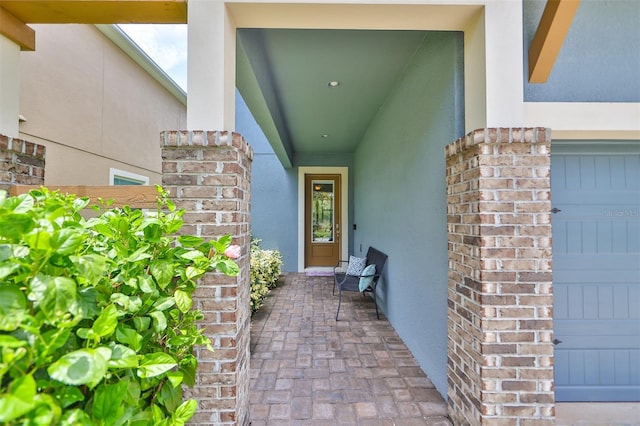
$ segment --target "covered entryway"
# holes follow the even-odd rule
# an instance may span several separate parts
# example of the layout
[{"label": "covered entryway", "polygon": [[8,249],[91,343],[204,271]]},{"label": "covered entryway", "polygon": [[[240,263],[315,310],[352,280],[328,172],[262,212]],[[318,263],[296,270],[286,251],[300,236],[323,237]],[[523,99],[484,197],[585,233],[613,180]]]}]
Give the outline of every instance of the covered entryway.
[{"label": "covered entryway", "polygon": [[640,401],[640,142],[621,143],[566,143],[553,148],[551,178],[553,213],[554,310],[555,330],[555,384],[557,401]]}]

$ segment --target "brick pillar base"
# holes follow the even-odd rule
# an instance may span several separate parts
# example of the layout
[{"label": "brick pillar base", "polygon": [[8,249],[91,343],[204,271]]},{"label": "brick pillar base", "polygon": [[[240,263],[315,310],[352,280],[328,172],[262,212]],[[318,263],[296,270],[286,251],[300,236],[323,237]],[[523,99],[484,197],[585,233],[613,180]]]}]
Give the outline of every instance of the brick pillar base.
[{"label": "brick pillar base", "polygon": [[553,379],[553,314],[550,203],[550,130],[542,128],[500,128],[477,130],[446,147],[449,278],[448,295],[448,399],[450,415],[455,424],[486,425],[551,425],[555,423],[555,409]]},{"label": "brick pillar base", "polygon": [[203,348],[198,349],[199,366],[194,390],[187,390],[186,394],[198,400],[198,410],[191,421],[192,424],[249,425],[249,365],[250,319],[249,255],[250,245],[250,179],[253,151],[239,134],[226,132],[186,131],[169,131],[161,134],[163,166],[162,186],[169,192],[177,207],[185,210],[183,233],[200,236],[208,239],[227,234],[233,235],[235,244],[242,246],[242,255],[238,260],[240,274],[236,277],[228,277],[218,273],[207,274],[200,282],[194,296],[195,306],[203,312],[205,317],[201,324],[212,341],[215,352],[210,352]]},{"label": "brick pillar base", "polygon": [[10,186],[14,184],[35,185],[44,185],[45,167],[45,155],[46,151],[45,146],[0,134],[0,189],[9,190]]}]

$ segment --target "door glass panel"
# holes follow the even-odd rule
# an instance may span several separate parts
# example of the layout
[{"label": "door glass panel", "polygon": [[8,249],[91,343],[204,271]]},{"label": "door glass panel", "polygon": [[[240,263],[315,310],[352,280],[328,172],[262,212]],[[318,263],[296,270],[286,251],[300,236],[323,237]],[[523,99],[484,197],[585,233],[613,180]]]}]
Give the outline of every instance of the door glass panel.
[{"label": "door glass panel", "polygon": [[317,243],[334,241],[334,225],[333,221],[334,215],[334,182],[330,180],[312,180],[312,210],[311,214],[312,228],[312,242]]}]

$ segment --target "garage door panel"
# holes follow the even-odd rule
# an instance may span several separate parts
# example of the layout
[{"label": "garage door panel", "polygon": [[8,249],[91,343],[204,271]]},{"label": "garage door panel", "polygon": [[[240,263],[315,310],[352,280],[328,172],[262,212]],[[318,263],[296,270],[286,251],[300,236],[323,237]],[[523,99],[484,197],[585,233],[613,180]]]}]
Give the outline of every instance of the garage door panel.
[{"label": "garage door panel", "polygon": [[[640,337],[637,333],[638,322],[629,320],[610,320],[606,321],[590,320],[565,320],[561,330],[556,331],[556,336],[563,342],[556,346],[556,352],[563,351],[565,347],[584,349],[591,349],[596,342],[599,349],[613,349],[636,350],[640,343]],[[610,330],[615,327],[615,334]]]},{"label": "garage door panel", "polygon": [[[584,399],[569,399],[573,400],[602,400],[603,391],[616,393],[621,401],[633,401],[639,395],[640,389],[635,385],[639,380],[637,367],[640,363],[640,351],[596,350],[572,350],[556,355],[556,367],[560,367],[562,373],[556,376],[556,380],[561,380],[565,385],[559,389],[566,397],[568,389],[572,389],[575,393],[581,394]],[[581,386],[589,392],[576,392]]]},{"label": "garage door panel", "polygon": [[[629,271],[633,273],[632,278],[640,278],[640,273],[637,269],[638,262],[640,262],[640,255],[624,255],[603,253],[591,255],[559,254],[554,253],[554,261],[562,263],[563,269],[567,269],[571,273],[575,271],[579,273],[582,270],[592,271],[597,270],[608,269],[616,272],[621,269]],[[610,273],[610,279],[617,281],[625,281],[625,280],[617,278],[615,273]]]},{"label": "garage door panel", "polygon": [[[552,155],[551,171],[553,208],[561,210],[553,216],[554,336],[562,342],[555,347],[556,397],[557,401],[640,401],[640,161],[640,144],[619,148],[628,152],[583,154]],[[592,145],[586,150],[595,152]]]},{"label": "garage door panel", "polygon": [[[628,253],[636,251],[640,246],[639,240],[640,236],[640,227],[638,218],[634,216],[611,218],[606,216],[611,213],[605,210],[594,211],[592,215],[601,215],[597,218],[587,217],[590,212],[586,206],[583,210],[586,216],[579,220],[568,218],[569,212],[565,213],[566,208],[552,218],[552,223],[554,230],[554,249],[559,254],[584,253]],[[632,210],[623,206],[616,211],[626,212]]]},{"label": "garage door panel", "polygon": [[[605,321],[612,320],[633,320],[634,327],[640,327],[638,311],[640,307],[638,287],[628,284],[597,284],[579,285],[571,284],[567,285],[556,284],[554,288],[554,316],[556,320],[583,320],[592,319]],[[556,327],[556,332],[564,329],[564,323],[558,323]]]},{"label": "garage door panel", "polygon": [[[583,283],[586,278],[589,282],[600,283],[610,283],[613,281],[623,283],[628,282],[632,280],[637,279],[638,275],[636,271],[627,269],[621,269],[615,272],[615,276],[611,271],[606,271],[591,269],[587,269],[583,270],[563,271],[554,271],[554,282],[557,284]],[[558,262],[554,260],[554,267]]]}]

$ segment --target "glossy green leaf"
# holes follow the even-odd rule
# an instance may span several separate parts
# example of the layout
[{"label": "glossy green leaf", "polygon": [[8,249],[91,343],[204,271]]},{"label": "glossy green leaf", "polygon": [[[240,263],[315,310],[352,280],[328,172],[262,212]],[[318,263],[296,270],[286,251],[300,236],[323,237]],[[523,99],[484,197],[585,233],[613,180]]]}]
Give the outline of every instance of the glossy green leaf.
[{"label": "glossy green leaf", "polygon": [[10,335],[0,335],[0,347],[5,348],[16,348],[24,346],[28,345],[27,344],[26,340],[21,340],[14,337]]},{"label": "glossy green leaf", "polygon": [[163,235],[163,231],[161,226],[156,223],[151,223],[145,227],[143,231],[146,241],[153,242],[158,242]]},{"label": "glossy green leaf", "polygon": [[97,232],[105,236],[110,237],[114,237],[115,235],[114,229],[106,223],[95,221],[91,223],[93,229]]},{"label": "glossy green leaf", "polygon": [[141,349],[143,337],[139,334],[133,329],[122,324],[119,324],[116,328],[116,339],[118,342],[130,347],[135,351],[139,351]]},{"label": "glossy green leaf", "polygon": [[149,314],[149,315],[153,320],[153,328],[155,332],[160,333],[164,331],[166,329],[167,325],[167,321],[166,317],[162,311],[154,311]]},{"label": "glossy green leaf", "polygon": [[174,293],[174,298],[177,306],[180,311],[184,313],[190,310],[193,302],[191,296],[186,292],[182,290],[176,290]]},{"label": "glossy green leaf", "polygon": [[86,328],[78,328],[76,332],[76,335],[80,338],[84,340],[93,340],[97,338],[98,337],[93,330],[94,329]]},{"label": "glossy green leaf", "polygon": [[98,294],[94,287],[86,287],[80,288],[77,292],[77,300],[76,298],[78,312],[85,318],[92,318],[100,314],[100,309],[97,302]]},{"label": "glossy green leaf", "polygon": [[138,367],[138,359],[135,351],[128,347],[120,344],[115,344],[112,348],[111,358],[108,363],[108,367],[114,369],[125,369],[134,368]]},{"label": "glossy green leaf", "polygon": [[162,405],[164,405],[165,409],[170,413],[175,411],[182,402],[182,395],[181,388],[177,388],[166,384],[162,386],[162,387],[157,397],[157,401]]},{"label": "glossy green leaf", "polygon": [[96,388],[93,404],[93,417],[107,424],[113,424],[115,421],[121,408],[122,401],[123,401],[128,384],[124,380],[116,383],[107,385],[101,385]]},{"label": "glossy green leaf", "polygon": [[55,395],[56,399],[59,401],[60,405],[64,408],[68,407],[77,402],[84,400],[84,396],[77,387],[73,386],[65,386],[60,388],[59,388]]},{"label": "glossy green leaf", "polygon": [[197,409],[197,403],[194,399],[190,399],[185,401],[178,407],[172,415],[172,420],[177,424],[181,425],[185,423],[192,418],[195,413]]},{"label": "glossy green leaf", "polygon": [[49,243],[52,249],[59,254],[67,255],[76,252],[84,240],[84,236],[79,229],[73,228],[64,228],[54,232],[51,236]]},{"label": "glossy green leaf", "polygon": [[78,211],[82,210],[87,207],[90,202],[90,198],[88,197],[78,197],[80,198],[76,198],[73,202],[73,210]]},{"label": "glossy green leaf", "polygon": [[170,371],[167,373],[167,377],[169,381],[173,387],[177,387],[181,385],[183,382],[184,374],[180,371]]},{"label": "glossy green leaf", "polygon": [[29,299],[34,301],[34,305],[40,309],[51,323],[56,324],[61,320],[61,316],[77,308],[76,301],[76,284],[72,279],[65,277],[51,277],[40,274],[31,281]]},{"label": "glossy green leaf", "polygon": [[180,257],[181,257],[188,260],[193,260],[200,259],[206,257],[203,253],[197,250],[190,250],[181,254]]},{"label": "glossy green leaf", "polygon": [[34,201],[32,197],[28,194],[22,194],[17,196],[5,199],[2,203],[2,207],[14,213],[27,213],[33,209],[34,205]]},{"label": "glossy green leaf", "polygon": [[71,335],[71,329],[67,328],[62,330],[56,329],[46,331],[42,335],[42,339],[45,343],[47,350],[47,354],[53,353],[56,350],[64,346],[67,342]]},{"label": "glossy green leaf", "polygon": [[145,246],[141,247],[133,253],[128,256],[126,260],[128,262],[139,262],[143,260],[148,259],[152,257],[150,253],[149,252],[149,246],[147,245],[143,245]]},{"label": "glossy green leaf", "polygon": [[144,293],[148,294],[152,293],[156,290],[156,286],[155,285],[152,277],[147,275],[143,275],[138,277],[138,285],[140,290]]},{"label": "glossy green leaf", "polygon": [[225,235],[216,240],[211,240],[210,242],[217,253],[222,254],[226,249],[232,242],[232,236],[230,235]]},{"label": "glossy green leaf", "polygon": [[80,256],[70,256],[69,258],[78,270],[78,281],[80,284],[93,285],[97,285],[104,276],[104,272],[107,268],[108,261],[106,257],[101,255],[92,253],[93,254],[87,254]]},{"label": "glossy green leaf", "polygon": [[177,363],[173,357],[168,354],[161,352],[157,352],[146,355],[144,355],[140,363],[137,373],[139,377],[144,378],[154,377],[162,374],[177,366]]},{"label": "glossy green leaf", "polygon": [[136,331],[141,332],[148,330],[151,323],[151,318],[146,316],[143,317],[139,316],[135,316],[137,317],[133,318],[134,324]]},{"label": "glossy green leaf", "polygon": [[10,261],[4,261],[0,263],[0,279],[3,279],[7,277],[15,272],[20,269],[21,265],[13,260],[14,261],[8,260]]},{"label": "glossy green leaf", "polygon": [[24,237],[25,242],[28,244],[31,249],[39,250],[48,251],[52,249],[50,243],[51,235],[49,231],[41,228],[35,229]]},{"label": "glossy green leaf", "polygon": [[200,237],[189,235],[182,235],[178,237],[178,241],[182,247],[186,247],[189,248],[198,246],[203,243],[203,239]]},{"label": "glossy green leaf", "polygon": [[165,260],[156,260],[151,262],[150,267],[150,271],[156,282],[161,289],[166,288],[169,283],[170,283],[174,276],[175,270],[172,262]]},{"label": "glossy green leaf", "polygon": [[50,426],[56,419],[60,418],[62,411],[60,406],[56,400],[51,395],[40,393],[35,396],[34,401],[36,407],[28,415],[30,425],[39,426]]},{"label": "glossy green leaf", "polygon": [[111,304],[104,309],[100,315],[95,321],[92,327],[95,334],[99,337],[105,337],[111,335],[115,330],[117,325],[118,319],[118,312],[116,306]]},{"label": "glossy green leaf", "polygon": [[172,297],[167,297],[165,298],[159,298],[157,302],[154,305],[154,309],[162,311],[168,309],[174,306],[175,304],[175,299]]},{"label": "glossy green leaf", "polygon": [[222,259],[215,262],[214,265],[215,269],[224,274],[230,276],[237,276],[239,272],[239,268],[236,262],[230,259]]},{"label": "glossy green leaf", "polygon": [[111,356],[111,350],[107,348],[102,347],[95,349],[82,349],[66,354],[57,361],[50,365],[47,371],[52,378],[66,384],[73,385],[89,385],[89,387],[95,386],[104,376],[107,370],[107,363]]},{"label": "glossy green leaf", "polygon": [[35,381],[31,375],[25,375],[14,380],[9,387],[9,393],[0,395],[0,422],[4,423],[16,419],[32,410],[35,406],[36,385]]},{"label": "glossy green leaf", "polygon": [[95,424],[87,414],[83,411],[79,409],[73,409],[67,411],[64,413],[59,426],[76,426],[80,425],[85,426],[92,426]]},{"label": "glossy green leaf", "polygon": [[7,331],[12,331],[18,328],[18,327],[26,315],[26,307],[27,301],[22,291],[14,285],[0,285],[0,330]]},{"label": "glossy green leaf", "polygon": [[129,404],[136,406],[140,403],[141,392],[140,383],[136,380],[127,380],[128,385],[125,393],[124,400]]},{"label": "glossy green leaf", "polygon": [[198,361],[193,355],[188,355],[183,358],[180,363],[179,371],[183,373],[183,381],[187,386],[192,387],[195,385],[195,381]]},{"label": "glossy green leaf", "polygon": [[0,215],[0,236],[10,240],[17,240],[32,230],[35,225],[35,221],[30,215],[24,214],[12,214],[8,215]]},{"label": "glossy green leaf", "polygon": [[187,266],[185,273],[185,277],[190,280],[194,280],[200,278],[207,271],[203,269],[191,266]]}]

